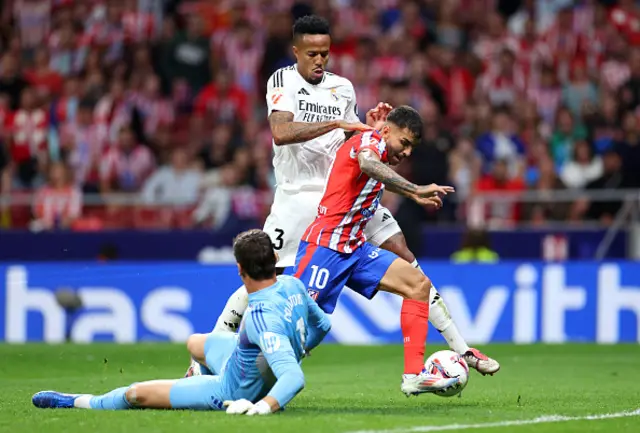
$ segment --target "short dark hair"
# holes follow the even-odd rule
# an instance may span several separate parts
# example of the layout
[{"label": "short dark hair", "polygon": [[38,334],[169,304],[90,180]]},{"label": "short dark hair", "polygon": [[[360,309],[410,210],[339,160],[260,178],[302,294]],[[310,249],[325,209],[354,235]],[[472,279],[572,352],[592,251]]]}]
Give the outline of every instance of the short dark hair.
[{"label": "short dark hair", "polygon": [[276,277],[276,258],[270,237],[264,231],[257,229],[253,229],[241,233],[234,239],[233,246],[233,252],[236,260],[242,269],[243,273],[250,278],[258,281]]},{"label": "short dark hair", "polygon": [[295,39],[300,36],[307,35],[330,35],[330,26],[327,20],[317,15],[307,15],[297,19],[293,25],[293,38]]},{"label": "short dark hair", "polygon": [[423,124],[420,114],[413,108],[409,106],[404,105],[394,108],[388,115],[386,120],[402,129],[408,129],[413,136],[416,142],[420,140],[422,136]]},{"label": "short dark hair", "polygon": [[509,106],[504,104],[502,105],[498,105],[494,107],[492,114],[495,116],[500,115],[511,116],[511,110]]},{"label": "short dark hair", "polygon": [[86,98],[81,99],[78,105],[78,108],[81,109],[89,110],[93,110],[94,106],[93,102],[88,98],[84,97]]}]

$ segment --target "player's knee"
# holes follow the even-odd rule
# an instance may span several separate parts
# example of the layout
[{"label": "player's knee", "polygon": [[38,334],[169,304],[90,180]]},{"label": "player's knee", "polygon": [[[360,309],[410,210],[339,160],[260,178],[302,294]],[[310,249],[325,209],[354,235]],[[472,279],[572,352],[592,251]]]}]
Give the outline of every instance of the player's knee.
[{"label": "player's knee", "polygon": [[188,337],[187,342],[187,348],[190,354],[194,359],[199,360],[203,360],[205,355],[204,352],[204,347],[206,339],[206,334],[193,334]]},{"label": "player's knee", "polygon": [[411,278],[411,283],[408,289],[407,298],[424,302],[428,302],[429,300],[430,291],[431,283],[430,279],[419,272],[416,273],[420,274]]},{"label": "player's knee", "polygon": [[429,302],[430,298],[432,283],[428,276],[423,275],[423,277],[422,281],[420,285],[421,297],[420,301]]},{"label": "player's knee", "polygon": [[132,384],[125,393],[125,397],[127,401],[131,406],[135,407],[139,407],[144,406],[144,392],[140,392],[140,386],[137,384]]}]

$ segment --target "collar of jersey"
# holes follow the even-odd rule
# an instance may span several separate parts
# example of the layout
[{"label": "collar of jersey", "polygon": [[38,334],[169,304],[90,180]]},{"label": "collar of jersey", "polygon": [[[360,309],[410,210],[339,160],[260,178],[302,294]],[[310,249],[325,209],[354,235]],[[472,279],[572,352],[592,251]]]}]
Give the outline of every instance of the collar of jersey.
[{"label": "collar of jersey", "polygon": [[248,293],[248,295],[249,299],[253,299],[262,296],[262,294],[266,294],[270,292],[276,288],[279,284],[278,280],[276,283],[272,285],[262,289],[256,292]]}]

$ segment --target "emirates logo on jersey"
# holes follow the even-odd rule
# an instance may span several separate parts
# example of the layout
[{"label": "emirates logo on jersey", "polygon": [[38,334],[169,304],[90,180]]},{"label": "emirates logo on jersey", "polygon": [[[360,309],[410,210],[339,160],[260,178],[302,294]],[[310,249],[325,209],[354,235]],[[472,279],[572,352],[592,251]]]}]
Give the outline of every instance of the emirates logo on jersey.
[{"label": "emirates logo on jersey", "polygon": [[298,100],[298,110],[303,113],[302,121],[311,123],[316,122],[322,122],[336,119],[337,118],[342,118],[343,115],[341,107],[337,106],[320,104],[321,103],[311,102],[304,100]]}]

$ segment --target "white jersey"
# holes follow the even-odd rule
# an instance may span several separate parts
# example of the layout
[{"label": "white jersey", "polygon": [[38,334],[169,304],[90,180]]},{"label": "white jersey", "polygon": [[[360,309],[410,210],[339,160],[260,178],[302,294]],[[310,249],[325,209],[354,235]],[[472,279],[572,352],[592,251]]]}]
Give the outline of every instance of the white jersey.
[{"label": "white jersey", "polygon": [[[293,113],[293,121],[311,123],[335,120],[345,120],[350,123],[359,121],[357,110],[356,95],[352,84],[348,79],[325,71],[322,81],[316,85],[310,84],[298,73],[296,65],[278,69],[268,80],[266,97],[269,115],[275,111],[283,111]],[[273,162],[277,188],[293,192],[303,190],[323,190],[337,150],[345,141],[345,132],[341,129],[336,129],[319,137],[302,143],[274,146],[274,157]]]}]

